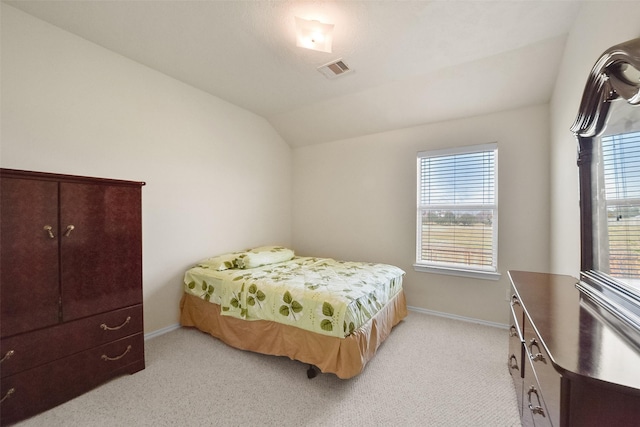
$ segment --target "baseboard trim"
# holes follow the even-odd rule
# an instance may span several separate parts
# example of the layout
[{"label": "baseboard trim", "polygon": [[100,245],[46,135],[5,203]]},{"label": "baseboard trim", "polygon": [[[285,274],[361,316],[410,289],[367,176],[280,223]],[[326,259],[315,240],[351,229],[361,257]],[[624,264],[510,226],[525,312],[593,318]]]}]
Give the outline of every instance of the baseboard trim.
[{"label": "baseboard trim", "polygon": [[144,336],[145,341],[159,336],[175,330],[180,328],[182,326],[178,323],[176,323],[149,333],[146,333]]},{"label": "baseboard trim", "polygon": [[503,329],[509,329],[509,325],[473,318],[461,316],[449,313],[442,312],[426,309],[418,307],[408,306],[407,308],[412,311],[448,318],[450,319],[463,321]]}]

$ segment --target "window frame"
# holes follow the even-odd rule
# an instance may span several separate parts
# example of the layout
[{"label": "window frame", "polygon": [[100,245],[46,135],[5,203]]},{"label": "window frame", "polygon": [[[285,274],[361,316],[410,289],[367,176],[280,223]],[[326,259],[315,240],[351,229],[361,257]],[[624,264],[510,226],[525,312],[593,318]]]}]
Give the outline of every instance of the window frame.
[{"label": "window frame", "polygon": [[[443,274],[489,280],[499,280],[501,276],[498,270],[498,218],[499,214],[498,203],[498,146],[497,142],[435,150],[421,151],[417,153],[416,164],[416,239],[414,270],[420,272]],[[462,264],[428,261],[422,260],[422,215],[428,205],[423,205],[421,200],[422,190],[422,175],[421,162],[423,158],[451,156],[486,152],[493,151],[494,158],[493,171],[493,203],[477,205],[473,204],[437,204],[431,205],[454,210],[492,210],[492,234],[491,238],[492,248],[492,266],[477,266]]]}]

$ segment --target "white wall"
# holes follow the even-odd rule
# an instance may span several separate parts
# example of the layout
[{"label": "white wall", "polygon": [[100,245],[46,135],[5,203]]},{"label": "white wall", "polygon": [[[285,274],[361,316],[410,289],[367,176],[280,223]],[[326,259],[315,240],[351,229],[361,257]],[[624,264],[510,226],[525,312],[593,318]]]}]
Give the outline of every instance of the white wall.
[{"label": "white wall", "polygon": [[551,272],[577,276],[580,268],[579,192],[578,169],[576,164],[577,142],[569,129],[575,119],[588,75],[595,62],[605,50],[614,45],[640,36],[640,2],[609,2],[585,2],[568,38],[562,63],[550,107],[551,114],[551,217],[550,264]]},{"label": "white wall", "polygon": [[177,323],[182,274],[189,265],[201,258],[223,252],[268,243],[289,245],[291,238],[291,149],[264,119],[43,22],[2,3],[2,118],[0,166],[9,168],[144,181],[143,194],[143,256],[145,331],[152,331]]},{"label": "white wall", "polygon": [[[542,271],[548,270],[549,218],[549,107],[543,105],[484,116],[432,124],[294,149],[293,232],[295,249],[301,254],[395,264],[406,271],[405,283],[409,305],[504,324],[508,318],[507,292],[509,284],[507,269]],[[415,261],[416,199],[416,155],[418,151],[479,144],[497,141],[499,152],[499,249],[498,265],[503,277],[498,281],[482,280],[415,272],[412,265]]]},{"label": "white wall", "polygon": [[[38,20],[7,5],[2,4],[2,120],[0,162],[2,167],[147,181],[143,191],[144,288],[146,332],[176,323],[182,271],[195,260],[211,254],[266,243],[289,244],[302,254],[394,263],[407,270],[406,283],[409,305],[502,323],[506,321],[507,269],[522,269],[577,274],[579,266],[578,188],[575,141],[568,129],[574,119],[588,72],[599,55],[611,45],[640,36],[640,2],[585,2],[569,37],[551,105],[397,130],[292,151],[264,119]],[[504,277],[497,282],[413,272],[415,237],[415,157],[416,151],[497,141],[500,149],[500,246],[499,267]]]}]

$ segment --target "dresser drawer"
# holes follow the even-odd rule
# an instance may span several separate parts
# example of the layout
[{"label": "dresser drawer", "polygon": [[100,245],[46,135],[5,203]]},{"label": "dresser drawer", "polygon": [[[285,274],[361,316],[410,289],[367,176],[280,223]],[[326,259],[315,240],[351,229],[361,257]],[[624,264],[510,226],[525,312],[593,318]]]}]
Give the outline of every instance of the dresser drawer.
[{"label": "dresser drawer", "polygon": [[511,295],[510,305],[512,316],[512,321],[521,335],[523,335],[524,331],[523,327],[524,315],[524,311],[521,302],[512,285],[511,290]]},{"label": "dresser drawer", "polygon": [[3,378],[0,390],[2,425],[13,422],[51,408],[88,391],[111,378],[126,373],[132,374],[144,368],[144,335],[139,333],[50,363]]},{"label": "dresser drawer", "polygon": [[3,378],[88,349],[143,331],[143,312],[142,305],[134,306],[117,310],[70,322],[63,323],[49,328],[22,334],[7,338],[0,341],[0,354],[3,359],[0,366],[1,374]]},{"label": "dresser drawer", "polygon": [[[524,321],[524,334],[526,359],[530,361],[530,366],[534,371],[536,379],[538,383],[538,389],[542,393],[547,411],[547,417],[553,426],[559,426],[560,422],[561,376],[555,369],[541,339],[536,333],[530,322],[529,318],[525,316]],[[525,384],[525,394],[526,392],[527,384]]]},{"label": "dresser drawer", "polygon": [[524,420],[533,420],[533,424],[537,427],[544,426],[554,426],[549,415],[548,408],[545,402],[545,396],[543,396],[543,390],[540,384],[531,360],[528,357],[526,362],[527,365],[525,369],[526,373],[524,380],[523,399],[524,403],[523,408],[523,426],[528,424]]},{"label": "dresser drawer", "polygon": [[509,342],[509,359],[508,363],[510,374],[524,377],[524,368],[523,364],[524,352],[524,348],[522,344],[524,342],[523,333],[523,309],[516,295],[514,293],[511,300],[510,309]]},{"label": "dresser drawer", "polygon": [[520,330],[520,326],[515,317],[514,311],[512,306],[511,313],[509,335],[509,350],[507,364],[514,386],[516,393],[520,415],[522,416],[523,390],[523,381],[524,373],[523,369],[524,347]]}]

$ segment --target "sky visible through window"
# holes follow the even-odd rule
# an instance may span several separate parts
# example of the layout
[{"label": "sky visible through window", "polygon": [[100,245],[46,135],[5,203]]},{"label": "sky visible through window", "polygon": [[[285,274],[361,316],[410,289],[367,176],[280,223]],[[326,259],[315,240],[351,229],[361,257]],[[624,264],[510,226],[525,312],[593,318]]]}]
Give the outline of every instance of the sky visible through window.
[{"label": "sky visible through window", "polygon": [[493,151],[483,151],[485,152],[468,153],[435,157],[422,158],[422,187],[430,189],[422,193],[421,204],[430,205],[465,205],[470,206],[475,205],[480,206],[493,203],[495,186],[493,180],[494,155]]},{"label": "sky visible through window", "polygon": [[629,133],[609,136],[602,138],[603,161],[607,200],[621,200],[636,199],[640,202],[640,132]]}]

